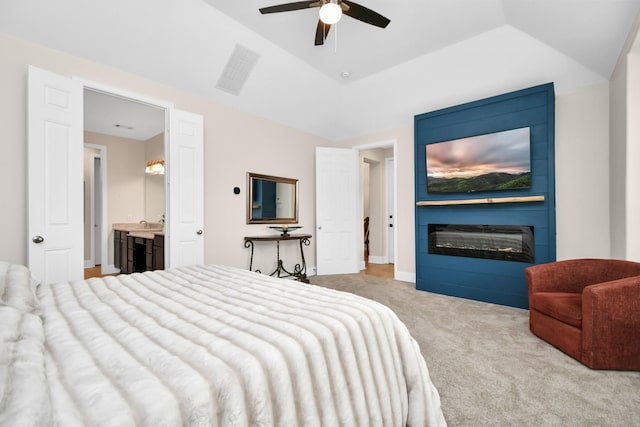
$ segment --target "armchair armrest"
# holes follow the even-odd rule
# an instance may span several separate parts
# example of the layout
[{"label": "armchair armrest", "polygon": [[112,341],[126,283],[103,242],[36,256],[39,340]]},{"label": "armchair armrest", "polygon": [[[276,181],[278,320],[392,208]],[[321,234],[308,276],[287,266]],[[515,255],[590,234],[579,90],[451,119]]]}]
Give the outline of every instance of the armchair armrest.
[{"label": "armchair armrest", "polygon": [[601,366],[611,366],[609,360],[613,360],[627,369],[640,369],[640,303],[640,275],[589,286],[585,288],[582,295],[583,335],[583,358],[588,366],[597,368]]},{"label": "armchair armrest", "polygon": [[606,282],[632,276],[640,275],[640,263],[630,261],[607,259],[586,259],[579,259],[567,260],[532,266],[525,269],[528,285],[529,293],[538,292],[564,292],[581,293],[586,286]]}]

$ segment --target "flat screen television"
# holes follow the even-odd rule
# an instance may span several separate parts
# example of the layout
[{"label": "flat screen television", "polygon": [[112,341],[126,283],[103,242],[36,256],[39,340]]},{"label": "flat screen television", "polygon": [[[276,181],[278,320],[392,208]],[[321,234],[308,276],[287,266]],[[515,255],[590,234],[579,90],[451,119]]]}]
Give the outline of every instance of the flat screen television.
[{"label": "flat screen television", "polygon": [[530,137],[530,128],[527,127],[459,139],[426,144],[426,153],[427,192],[436,194],[449,193],[466,193],[504,190],[525,189],[531,187]]}]

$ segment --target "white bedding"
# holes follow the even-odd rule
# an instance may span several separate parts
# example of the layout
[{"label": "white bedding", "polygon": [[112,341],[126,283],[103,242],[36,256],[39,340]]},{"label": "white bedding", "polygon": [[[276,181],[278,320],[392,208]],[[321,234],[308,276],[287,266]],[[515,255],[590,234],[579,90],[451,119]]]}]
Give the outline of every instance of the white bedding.
[{"label": "white bedding", "polygon": [[[45,340],[40,379],[47,392],[34,392],[32,400],[50,399],[37,414],[25,419],[25,425],[94,426],[292,426],[445,425],[438,394],[429,377],[427,366],[414,339],[392,311],[381,304],[350,294],[222,266],[197,266],[171,270],[119,276],[38,287]],[[16,395],[5,388],[2,402]],[[3,360],[3,372],[12,370],[10,362]],[[0,415],[0,424],[9,420]]]}]

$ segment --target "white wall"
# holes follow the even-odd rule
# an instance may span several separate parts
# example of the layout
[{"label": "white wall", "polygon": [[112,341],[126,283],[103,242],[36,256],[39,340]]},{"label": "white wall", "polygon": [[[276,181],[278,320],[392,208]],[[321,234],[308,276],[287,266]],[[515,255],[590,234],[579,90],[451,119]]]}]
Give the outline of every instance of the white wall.
[{"label": "white wall", "polygon": [[[173,103],[176,108],[204,115],[205,207],[205,261],[248,268],[249,252],[243,245],[243,236],[271,232],[263,225],[246,225],[246,175],[248,171],[299,179],[300,211],[300,225],[304,226],[303,230],[312,234],[315,227],[315,147],[336,145],[325,140],[180,91],[124,72],[21,40],[0,34],[0,51],[3,55],[0,70],[0,113],[3,119],[0,164],[0,193],[7,208],[0,210],[0,259],[21,264],[27,264],[27,181],[26,88],[28,63],[67,77],[76,76],[141,95]],[[311,266],[315,266],[315,244],[306,250],[307,260]],[[263,248],[265,263],[276,257],[271,248]],[[143,205],[139,213],[131,211],[131,218],[138,218],[143,210]],[[235,195],[232,189],[237,186],[241,188],[241,195]]]},{"label": "white wall", "polygon": [[640,55],[637,51],[628,55],[627,88],[627,133],[625,167],[626,175],[625,180],[626,184],[625,193],[626,228],[625,259],[636,261],[640,261],[640,205],[640,123],[638,119],[640,115]]},{"label": "white wall", "polygon": [[609,167],[609,90],[607,82],[567,93],[556,94],[555,152],[557,260],[584,257],[610,258]]},{"label": "white wall", "polygon": [[609,190],[611,207],[610,212],[611,247],[611,256],[615,258],[624,259],[626,252],[626,161],[627,97],[626,93],[627,89],[627,67],[626,55],[623,55],[618,63],[610,81],[610,144],[609,153],[610,181]]},{"label": "white wall", "polygon": [[640,34],[638,30],[640,18],[631,32],[611,78],[610,87],[611,108],[610,115],[611,128],[610,137],[610,154],[611,176],[610,188],[611,202],[612,257],[636,261],[640,261],[640,223],[637,219],[640,208],[640,151],[640,123],[637,119],[640,115]]}]

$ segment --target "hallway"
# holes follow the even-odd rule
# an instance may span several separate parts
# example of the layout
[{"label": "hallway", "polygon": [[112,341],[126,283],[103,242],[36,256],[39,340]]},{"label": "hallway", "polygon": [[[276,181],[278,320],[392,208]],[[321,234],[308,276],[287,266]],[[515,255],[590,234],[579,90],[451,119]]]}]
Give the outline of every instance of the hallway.
[{"label": "hallway", "polygon": [[360,274],[364,274],[384,278],[389,278],[394,279],[394,264],[376,264],[366,263],[366,267],[364,271],[363,269]]}]

